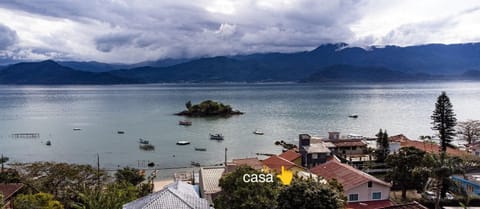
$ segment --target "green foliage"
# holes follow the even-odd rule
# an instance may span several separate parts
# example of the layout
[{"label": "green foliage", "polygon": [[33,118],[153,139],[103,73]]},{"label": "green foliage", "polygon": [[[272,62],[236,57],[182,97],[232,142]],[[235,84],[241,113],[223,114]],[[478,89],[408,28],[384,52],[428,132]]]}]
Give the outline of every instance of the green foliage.
[{"label": "green foliage", "polygon": [[222,190],[215,200],[214,199],[215,208],[222,209],[255,209],[276,208],[277,200],[279,184],[275,177],[273,183],[255,183],[251,182],[247,183],[243,181],[243,174],[261,174],[263,173],[247,166],[241,166],[231,173],[228,174],[221,178],[219,184]]},{"label": "green foliage", "polygon": [[418,169],[424,167],[423,159],[424,159],[425,152],[414,147],[401,147],[398,153],[388,156],[386,160],[387,165],[392,169],[387,173],[387,178],[392,179],[393,183],[401,188],[402,192],[402,199],[406,199],[406,191],[413,185],[422,185],[421,181],[425,182],[426,181],[421,174]]},{"label": "green foliage", "polygon": [[292,184],[282,189],[278,197],[278,209],[289,209],[293,208],[298,209],[337,209],[344,208],[346,202],[345,201],[343,195],[338,191],[344,188],[338,188],[339,183],[334,186],[330,186],[330,184],[323,184],[318,182],[314,180],[304,180],[294,179]]},{"label": "green foliage", "polygon": [[139,184],[146,179],[145,178],[144,176],[140,174],[139,170],[134,168],[126,167],[127,168],[120,169],[115,173],[115,177],[117,182],[127,182],[135,186]]},{"label": "green foliage", "polygon": [[16,170],[12,169],[7,169],[3,171],[5,172],[0,172],[0,183],[20,183],[20,176],[18,172]]},{"label": "green foliage", "polygon": [[39,193],[35,194],[21,194],[16,197],[14,203],[16,209],[62,209],[64,208],[62,204],[58,201],[54,199],[52,194],[44,193]]},{"label": "green foliage", "polygon": [[134,200],[138,198],[138,191],[136,187],[128,183],[124,182],[125,183],[115,183],[109,184],[102,188],[98,187],[94,189],[91,189],[87,187],[84,187],[82,192],[78,195],[79,197],[79,202],[74,205],[74,208],[79,209],[118,209],[122,208],[122,205]]},{"label": "green foliage", "polygon": [[238,111],[234,111],[230,105],[226,105],[222,103],[213,101],[211,100],[208,100],[204,101],[199,104],[192,105],[190,101],[187,102],[186,105],[187,110],[186,110],[182,112],[178,113],[178,115],[182,115],[198,117],[207,116],[227,116],[237,114],[242,114],[242,113]]},{"label": "green foliage", "polygon": [[77,199],[76,194],[85,187],[89,188],[93,188],[99,183],[106,181],[107,176],[105,172],[101,171],[97,175],[97,170],[89,165],[83,165],[62,163],[42,162],[36,162],[38,163],[16,165],[16,170],[20,172],[22,183],[29,185],[30,192],[43,192],[52,194],[55,198],[62,202],[67,208]]},{"label": "green foliage", "polygon": [[456,135],[454,127],[456,126],[456,119],[455,115],[453,111],[453,107],[448,96],[447,97],[446,92],[442,92],[440,96],[439,96],[435,105],[435,109],[432,114],[431,119],[433,120],[432,125],[433,125],[432,129],[438,131],[439,133],[441,149],[442,152],[446,152],[447,146],[452,147],[451,142],[454,136]]},{"label": "green foliage", "polygon": [[381,128],[377,134],[376,133],[377,141],[377,149],[375,150],[375,154],[377,162],[384,162],[387,157],[389,153],[389,141],[387,131],[383,132]]}]

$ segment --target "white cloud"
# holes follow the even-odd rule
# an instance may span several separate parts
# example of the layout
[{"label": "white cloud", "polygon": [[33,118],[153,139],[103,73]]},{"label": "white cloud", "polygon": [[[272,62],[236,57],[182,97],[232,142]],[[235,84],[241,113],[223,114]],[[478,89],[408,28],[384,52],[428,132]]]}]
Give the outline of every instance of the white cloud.
[{"label": "white cloud", "polygon": [[[2,52],[0,56],[19,57],[23,59],[42,59],[46,58],[63,59],[92,60],[107,62],[135,62],[165,58],[196,57],[278,51],[288,52],[312,49],[321,44],[332,42],[345,42],[357,45],[380,45],[391,44],[408,45],[434,42],[441,43],[470,42],[480,41],[479,13],[477,1],[400,0],[396,1],[386,0],[375,1],[363,0],[203,0],[196,1],[176,0],[153,1],[143,0],[134,1],[120,0],[91,0],[67,2],[60,0],[54,0],[40,3],[33,1],[0,1],[0,25],[4,25],[16,34],[15,42],[9,42],[8,51]],[[0,38],[0,51],[2,47]]]}]

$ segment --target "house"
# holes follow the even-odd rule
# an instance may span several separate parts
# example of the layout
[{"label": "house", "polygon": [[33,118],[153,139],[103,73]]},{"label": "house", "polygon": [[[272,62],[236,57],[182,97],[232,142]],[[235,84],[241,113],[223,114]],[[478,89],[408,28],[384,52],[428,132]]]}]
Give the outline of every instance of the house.
[{"label": "house", "polygon": [[226,170],[230,171],[234,171],[236,167],[244,165],[248,166],[256,170],[260,170],[263,169],[263,163],[256,157],[252,158],[247,158],[237,159],[233,159],[232,162],[227,163],[228,169]]},{"label": "house", "polygon": [[284,169],[292,171],[294,173],[296,173],[300,171],[304,171],[304,169],[303,168],[288,160],[276,155],[274,155],[262,161],[263,165],[264,163],[264,171],[266,172],[270,172],[281,173],[281,169],[283,165]]},{"label": "house", "polygon": [[479,195],[480,195],[480,173],[467,173],[469,174],[465,174],[466,179],[462,174],[462,176],[458,175],[451,176],[452,180],[458,183],[469,195],[474,195],[472,194]]},{"label": "house", "polygon": [[299,149],[301,156],[301,165],[304,167],[310,168],[323,163],[326,162],[326,161],[331,154],[331,152],[323,142],[313,143],[312,142],[312,138],[310,135],[306,134],[300,134],[299,137]]},{"label": "house", "polygon": [[[440,150],[440,146],[437,144],[432,142],[411,140],[402,134],[401,134],[389,137],[390,144],[391,142],[396,143],[394,142],[400,143],[400,147],[414,147],[420,150],[422,150],[426,152],[431,153],[439,154]],[[447,147],[447,154],[455,156],[464,156],[469,154],[465,151],[449,147]]]},{"label": "house", "polygon": [[343,184],[344,192],[348,199],[348,203],[353,205],[362,203],[365,204],[372,204],[376,201],[381,201],[382,205],[388,206],[388,202],[391,185],[388,183],[361,171],[349,165],[341,163],[338,159],[334,158],[325,163],[310,169],[311,172],[328,180],[335,179],[341,184]]},{"label": "house", "polygon": [[332,151],[337,154],[344,156],[357,155],[361,155],[366,153],[367,147],[367,143],[362,140],[364,139],[332,139],[327,139],[329,140],[324,140],[324,142],[328,142],[333,144],[334,146]]},{"label": "house", "polygon": [[13,206],[14,198],[16,195],[16,194],[24,185],[20,183],[12,183],[8,184],[0,184],[0,192],[3,196],[3,201],[4,205],[0,205],[0,208],[10,209],[14,208]]},{"label": "house", "polygon": [[164,189],[123,205],[123,209],[209,209],[210,206],[207,200],[200,198],[198,193],[195,190],[193,186],[187,183],[181,181],[177,181],[164,187]]},{"label": "house", "polygon": [[302,155],[293,149],[289,149],[291,150],[288,150],[279,155],[279,157],[281,157],[289,161],[294,163],[299,166],[301,166],[302,165],[301,158]]},{"label": "house", "polygon": [[204,167],[200,168],[199,175],[200,197],[205,198],[209,203],[209,204],[213,205],[213,200],[221,190],[221,187],[219,186],[219,182],[223,175],[225,171],[225,167],[223,166],[214,166],[210,167]]}]

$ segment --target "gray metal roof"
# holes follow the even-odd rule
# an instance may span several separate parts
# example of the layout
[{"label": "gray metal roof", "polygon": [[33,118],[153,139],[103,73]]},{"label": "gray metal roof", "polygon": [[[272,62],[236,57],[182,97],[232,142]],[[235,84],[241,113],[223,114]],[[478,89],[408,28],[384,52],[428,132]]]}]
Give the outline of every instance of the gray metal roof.
[{"label": "gray metal roof", "polygon": [[177,181],[164,187],[164,189],[123,205],[123,209],[210,209],[209,203],[204,199],[200,198],[197,193],[194,189],[192,185],[186,183],[181,181]]},{"label": "gray metal roof", "polygon": [[313,143],[315,144],[310,144],[310,146],[303,146],[303,147],[307,153],[330,153],[331,151],[322,143]]},{"label": "gray metal roof", "polygon": [[221,178],[225,170],[225,167],[221,166],[217,167],[202,167],[200,170],[200,175],[201,179],[200,181],[202,190],[203,189],[204,194],[210,194],[215,193],[221,191],[221,187],[219,185],[219,181]]}]

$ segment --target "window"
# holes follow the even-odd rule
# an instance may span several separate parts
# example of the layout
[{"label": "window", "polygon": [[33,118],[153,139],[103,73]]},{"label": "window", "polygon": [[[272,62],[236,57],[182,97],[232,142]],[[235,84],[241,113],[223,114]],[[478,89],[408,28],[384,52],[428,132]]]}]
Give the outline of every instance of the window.
[{"label": "window", "polygon": [[354,146],[355,147],[350,148],[353,150],[356,150],[358,148]]},{"label": "window", "polygon": [[372,181],[369,181],[368,184],[368,188],[371,188],[372,186]]},{"label": "window", "polygon": [[358,201],[358,197],[359,199],[358,194],[350,194],[349,197],[348,201]]},{"label": "window", "polygon": [[372,200],[380,200],[381,198],[381,192],[373,192],[372,195]]},{"label": "window", "polygon": [[318,154],[314,153],[316,154],[312,154],[312,159],[317,159],[318,158]]}]

